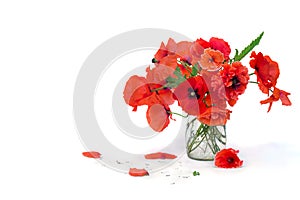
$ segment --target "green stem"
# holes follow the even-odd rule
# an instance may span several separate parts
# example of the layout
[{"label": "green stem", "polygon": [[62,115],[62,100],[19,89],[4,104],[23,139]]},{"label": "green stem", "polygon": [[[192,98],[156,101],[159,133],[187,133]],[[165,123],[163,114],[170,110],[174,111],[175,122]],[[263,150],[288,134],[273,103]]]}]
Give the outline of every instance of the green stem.
[{"label": "green stem", "polygon": [[183,115],[175,112],[167,111],[168,114],[172,114],[180,116],[186,118],[189,116],[187,115]]},{"label": "green stem", "polygon": [[[190,153],[199,147],[202,143],[202,142],[206,141],[207,145],[206,143],[205,149],[202,150],[205,152],[208,147],[212,153],[215,154],[219,151],[220,151],[220,147],[219,146],[218,141],[224,145],[227,143],[223,141],[222,142],[222,138],[227,136],[223,136],[219,129],[215,126],[211,126],[204,124],[201,123],[196,132],[191,138],[191,141],[188,141],[188,146],[187,150],[189,154]],[[189,123],[190,125],[193,121]]]},{"label": "green stem", "polygon": [[251,76],[255,74],[254,72],[252,73],[250,73],[249,76]]},{"label": "green stem", "polygon": [[198,129],[195,136],[193,138],[192,142],[189,144],[188,149],[188,153],[192,152],[192,149],[194,144],[199,136],[200,136],[201,132],[203,132],[203,129],[202,131],[204,124],[201,123],[201,124]]},{"label": "green stem", "polygon": [[[258,82],[254,81],[249,81],[249,83],[260,84]],[[273,90],[271,89],[268,90],[271,91],[273,94]]]}]

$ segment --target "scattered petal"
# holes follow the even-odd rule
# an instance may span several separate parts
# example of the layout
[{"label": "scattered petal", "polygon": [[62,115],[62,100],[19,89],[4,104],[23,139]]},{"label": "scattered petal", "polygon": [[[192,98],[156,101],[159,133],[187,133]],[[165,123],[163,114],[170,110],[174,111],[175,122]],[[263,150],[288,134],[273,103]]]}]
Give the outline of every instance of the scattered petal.
[{"label": "scattered petal", "polygon": [[144,169],[130,168],[129,173],[129,175],[137,177],[140,176],[148,176],[149,175],[148,171]]},{"label": "scattered petal", "polygon": [[102,155],[98,152],[94,151],[89,151],[91,152],[82,152],[82,155],[89,158],[100,158],[101,156]]},{"label": "scattered petal", "polygon": [[177,158],[177,156],[172,154],[166,153],[158,152],[156,153],[146,154],[144,157],[147,159],[173,159]]}]

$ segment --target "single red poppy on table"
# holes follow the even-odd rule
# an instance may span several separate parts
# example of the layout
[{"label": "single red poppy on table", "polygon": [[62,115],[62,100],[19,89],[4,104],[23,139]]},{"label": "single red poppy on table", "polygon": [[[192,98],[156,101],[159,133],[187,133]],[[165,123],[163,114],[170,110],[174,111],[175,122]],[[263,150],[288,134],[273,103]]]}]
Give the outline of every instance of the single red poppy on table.
[{"label": "single red poppy on table", "polygon": [[237,153],[239,153],[239,150],[235,150],[231,148],[228,149],[224,149],[218,152],[215,157],[215,166],[222,168],[234,168],[241,167],[243,163],[243,161],[238,158]]}]

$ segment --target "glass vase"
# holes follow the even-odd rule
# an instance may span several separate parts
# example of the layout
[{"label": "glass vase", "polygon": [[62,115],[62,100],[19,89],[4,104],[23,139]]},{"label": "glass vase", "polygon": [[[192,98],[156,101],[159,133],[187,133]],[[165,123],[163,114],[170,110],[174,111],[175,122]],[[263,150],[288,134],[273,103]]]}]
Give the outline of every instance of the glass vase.
[{"label": "glass vase", "polygon": [[226,126],[224,125],[210,126],[206,124],[202,123],[195,117],[189,116],[187,119],[186,134],[185,132],[186,142],[186,148],[187,154],[189,158],[197,160],[210,161],[214,160],[215,154],[226,147]]}]

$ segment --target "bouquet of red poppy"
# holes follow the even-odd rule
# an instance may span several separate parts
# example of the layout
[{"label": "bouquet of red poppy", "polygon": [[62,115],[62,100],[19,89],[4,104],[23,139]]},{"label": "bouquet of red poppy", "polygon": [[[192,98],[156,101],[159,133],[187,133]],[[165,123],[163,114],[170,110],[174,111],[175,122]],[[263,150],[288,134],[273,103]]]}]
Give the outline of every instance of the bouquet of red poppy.
[{"label": "bouquet of red poppy", "polygon": [[[201,126],[195,132],[197,136],[209,133],[215,135],[220,131],[212,128],[216,126],[225,125],[230,116],[231,111],[227,108],[235,105],[240,95],[244,93],[248,83],[255,83],[263,93],[267,95],[267,99],[260,102],[262,104],[269,104],[268,112],[274,102],[280,100],[283,105],[292,105],[288,97],[289,93],[276,87],[276,83],[280,73],[278,63],[274,61],[268,56],[252,51],[255,46],[258,45],[264,33],[262,33],[241,51],[235,50],[234,56],[230,57],[231,49],[228,43],[222,39],[214,37],[207,41],[201,38],[193,42],[187,41],[181,41],[177,43],[170,38],[166,45],[162,42],[160,47],[152,60],[154,67],[146,67],[146,76],[140,76],[134,75],[129,78],[124,89],[124,99],[127,104],[133,107],[133,111],[136,111],[138,106],[144,105],[148,106],[146,117],[150,127],[155,131],[160,132],[164,130],[169,124],[173,113],[170,108],[170,105],[177,101],[182,110],[190,116],[194,116],[196,120],[200,122]],[[251,52],[249,65],[252,72],[248,72],[248,68],[240,61]],[[218,152],[220,148],[211,148],[214,154]],[[250,81],[250,76],[256,76],[256,81]],[[192,150],[193,146],[189,146],[187,150]]]}]

